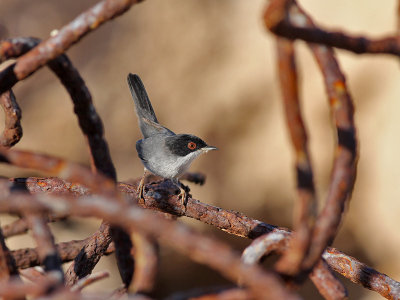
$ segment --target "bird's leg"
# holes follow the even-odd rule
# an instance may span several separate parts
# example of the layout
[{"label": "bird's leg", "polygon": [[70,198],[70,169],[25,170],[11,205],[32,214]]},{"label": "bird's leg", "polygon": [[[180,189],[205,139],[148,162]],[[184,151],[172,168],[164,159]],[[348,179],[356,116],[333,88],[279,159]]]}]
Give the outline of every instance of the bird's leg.
[{"label": "bird's leg", "polygon": [[143,196],[144,190],[144,184],[145,178],[147,174],[147,170],[145,169],[144,168],[144,173],[142,177],[137,190],[138,196],[139,203],[140,201],[144,202],[144,194]]},{"label": "bird's leg", "polygon": [[174,179],[173,181],[175,185],[179,187],[180,191],[179,197],[181,198],[182,204],[186,209],[187,199],[189,195],[190,190],[188,186],[183,185],[178,179]]}]

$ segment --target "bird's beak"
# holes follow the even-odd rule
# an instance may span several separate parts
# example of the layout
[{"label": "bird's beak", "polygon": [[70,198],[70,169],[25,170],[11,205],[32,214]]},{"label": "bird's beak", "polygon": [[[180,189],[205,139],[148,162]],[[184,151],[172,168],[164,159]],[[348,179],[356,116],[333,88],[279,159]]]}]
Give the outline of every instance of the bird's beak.
[{"label": "bird's beak", "polygon": [[207,152],[211,150],[217,150],[217,147],[211,146],[207,146],[201,149],[202,150],[205,152]]}]

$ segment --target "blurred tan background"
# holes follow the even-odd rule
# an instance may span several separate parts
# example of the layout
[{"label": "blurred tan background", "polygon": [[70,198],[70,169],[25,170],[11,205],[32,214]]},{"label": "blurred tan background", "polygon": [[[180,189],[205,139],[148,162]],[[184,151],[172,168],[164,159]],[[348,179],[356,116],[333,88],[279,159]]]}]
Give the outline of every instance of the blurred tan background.
[{"label": "blurred tan background", "polygon": [[[262,16],[266,1],[212,0],[148,0],[131,8],[127,13],[90,34],[67,52],[89,87],[96,107],[103,120],[107,139],[120,181],[142,176],[142,168],[134,147],[140,135],[126,79],[128,72],[139,74],[144,82],[160,122],[176,132],[196,134],[220,149],[198,159],[190,169],[207,174],[207,183],[202,187],[191,186],[193,196],[204,202],[238,211],[272,224],[290,227],[295,193],[295,177],[292,152],[284,119],[276,72],[274,37],[263,28]],[[334,246],[400,281],[399,229],[400,223],[400,133],[400,72],[398,59],[388,56],[359,56],[343,51],[336,51],[355,102],[360,152],[358,175],[352,200]],[[22,109],[24,136],[16,148],[42,152],[88,164],[87,147],[80,131],[67,93],[49,70],[43,69],[17,85],[14,90]],[[301,87],[319,198],[322,204],[326,195],[333,156],[334,135],[321,76],[306,46],[298,41],[298,63],[302,77]],[[375,37],[395,33],[397,1],[387,0],[379,3],[371,0],[302,0],[301,4],[319,24]],[[34,36],[45,39],[53,29],[60,28],[98,1],[0,0],[0,24],[2,37]],[[162,263],[155,296],[163,297],[174,291],[227,283],[209,269],[193,263],[168,249],[162,248]],[[54,225],[58,241],[84,238],[96,229],[99,222],[72,221]],[[224,239],[240,251],[249,241],[230,236],[196,221],[182,220],[208,234]],[[343,280],[350,290],[350,299],[382,299],[379,295]],[[1,166],[0,176],[38,175],[29,171]],[[119,283],[118,275],[114,272],[112,278],[97,285],[96,290],[115,288]],[[13,238],[8,241],[12,247],[32,246],[32,240],[25,238]],[[301,290],[306,299],[322,299],[310,284]],[[113,257],[103,259],[96,270],[115,270]]]}]

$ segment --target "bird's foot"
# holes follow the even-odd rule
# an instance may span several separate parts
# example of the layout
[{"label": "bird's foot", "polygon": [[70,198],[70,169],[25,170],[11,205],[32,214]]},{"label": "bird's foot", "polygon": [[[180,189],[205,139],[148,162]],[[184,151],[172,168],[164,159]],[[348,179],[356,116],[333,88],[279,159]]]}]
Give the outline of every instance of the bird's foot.
[{"label": "bird's foot", "polygon": [[144,176],[143,176],[138,187],[137,192],[138,196],[137,194],[138,202],[139,204],[143,204],[145,203],[144,194],[144,186],[145,188],[144,181]]},{"label": "bird's foot", "polygon": [[181,202],[185,209],[186,210],[187,203],[188,199],[188,197],[191,197],[190,193],[189,195],[190,189],[189,187],[184,185],[180,182],[178,180],[178,184],[180,191],[180,193],[178,197],[181,199]]}]

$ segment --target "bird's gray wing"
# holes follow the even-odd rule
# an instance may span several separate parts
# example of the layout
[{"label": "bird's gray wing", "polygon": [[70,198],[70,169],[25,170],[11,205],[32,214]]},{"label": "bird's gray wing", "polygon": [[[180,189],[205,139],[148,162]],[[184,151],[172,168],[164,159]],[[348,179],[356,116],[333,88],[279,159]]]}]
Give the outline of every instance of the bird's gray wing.
[{"label": "bird's gray wing", "polygon": [[144,137],[146,138],[156,134],[162,134],[175,135],[172,131],[159,124],[146,91],[144,86],[139,76],[135,74],[130,73],[127,78],[128,84],[134,101],[136,114],[138,115],[139,126]]}]

